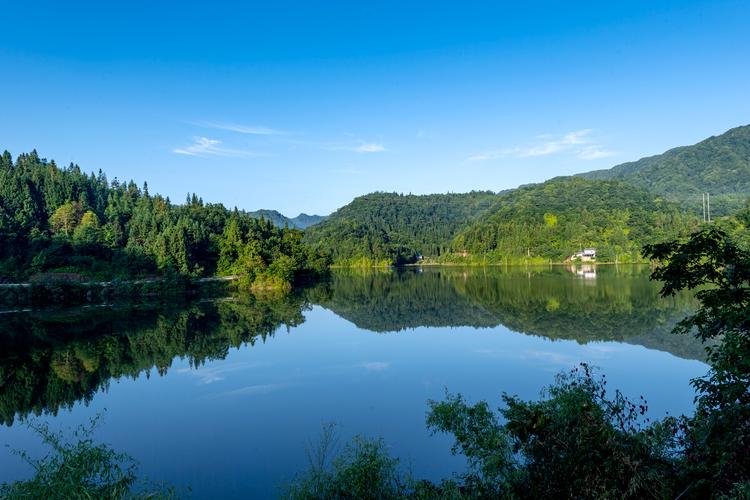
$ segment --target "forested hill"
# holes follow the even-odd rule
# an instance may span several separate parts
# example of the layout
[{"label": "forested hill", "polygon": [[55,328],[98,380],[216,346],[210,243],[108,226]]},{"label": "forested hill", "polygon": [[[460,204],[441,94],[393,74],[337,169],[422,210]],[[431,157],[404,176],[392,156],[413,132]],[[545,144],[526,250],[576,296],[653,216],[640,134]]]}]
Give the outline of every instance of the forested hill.
[{"label": "forested hill", "polygon": [[302,230],[319,223],[326,219],[326,216],[312,215],[301,213],[297,217],[291,218],[287,217],[275,210],[262,209],[259,210],[248,212],[248,215],[257,218],[262,218],[271,222],[277,227],[282,228],[286,227],[290,228],[294,228]]},{"label": "forested hill", "polygon": [[76,164],[60,169],[54,162],[40,158],[36,152],[20,155],[14,160],[7,150],[0,158],[0,283],[50,275],[108,279],[171,274],[201,276],[215,274],[239,274],[248,287],[286,287],[301,275],[318,274],[327,268],[327,257],[316,253],[302,243],[302,234],[299,230],[274,227],[268,220],[255,218],[244,212],[230,210],[219,204],[206,204],[193,193],[182,206],[174,204],[167,198],[149,193],[147,185],[140,188],[133,182],[109,181],[103,172],[87,175]]},{"label": "forested hill", "polygon": [[645,190],[617,181],[590,180],[578,177],[553,179],[542,184],[523,187],[504,195],[496,207],[457,235],[453,243],[454,252],[445,259],[482,260],[489,262],[551,261],[559,262],[586,247],[597,247],[597,259],[601,261],[622,262],[639,260],[642,245],[670,239],[696,228],[698,220],[694,214]]},{"label": "forested hill", "polygon": [[712,213],[716,215],[728,215],[743,206],[750,195],[750,125],[733,128],[718,136],[713,136],[694,145],[674,148],[662,154],[619,165],[607,170],[599,170],[579,175],[589,179],[608,179],[621,180],[665,196],[669,200],[674,201],[699,213],[702,209],[701,193],[710,192]]},{"label": "forested hill", "polygon": [[335,262],[340,264],[367,263],[398,263],[413,262],[420,254],[429,257],[438,257],[449,249],[452,240],[457,233],[482,214],[498,200],[498,194],[489,191],[458,194],[408,195],[378,192],[359,197],[332,214],[323,222],[309,228],[304,239],[317,249],[331,254]]}]

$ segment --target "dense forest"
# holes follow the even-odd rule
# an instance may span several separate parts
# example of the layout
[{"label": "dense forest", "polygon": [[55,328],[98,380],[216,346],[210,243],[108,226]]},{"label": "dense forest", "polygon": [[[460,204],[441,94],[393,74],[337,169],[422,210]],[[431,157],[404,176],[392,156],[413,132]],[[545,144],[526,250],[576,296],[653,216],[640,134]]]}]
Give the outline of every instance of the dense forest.
[{"label": "dense forest", "polygon": [[458,235],[453,242],[454,254],[447,256],[452,260],[485,260],[489,262],[560,262],[586,247],[596,247],[598,260],[612,262],[629,262],[641,260],[640,251],[643,245],[683,235],[697,228],[698,218],[691,214],[649,192],[615,181],[595,181],[579,178],[563,178],[520,188],[503,196],[495,208]]},{"label": "dense forest", "polygon": [[718,136],[713,136],[694,145],[675,148],[661,154],[618,165],[610,169],[595,171],[580,175],[592,179],[606,179],[621,180],[638,187],[650,190],[700,214],[702,210],[701,193],[710,193],[712,213],[716,215],[729,215],[742,206],[750,196],[750,125],[734,128]]},{"label": "dense forest", "polygon": [[660,155],[571,178],[560,178],[496,194],[489,192],[421,196],[375,193],[360,197],[331,215],[330,219],[307,230],[306,241],[332,255],[335,263],[342,265],[379,265],[413,263],[423,258],[432,262],[507,263],[559,262],[588,246],[596,247],[598,262],[630,262],[643,260],[640,250],[642,245],[687,234],[697,228],[701,210],[701,193],[710,192],[713,217],[733,215],[745,205],[750,197],[750,126],[743,126],[693,145],[674,149]]},{"label": "dense forest", "polygon": [[40,158],[36,152],[20,155],[14,160],[7,150],[0,159],[0,283],[64,276],[68,279],[128,279],[133,277],[175,275],[196,277],[217,274],[242,275],[242,287],[288,287],[294,280],[324,272],[328,265],[327,258],[302,243],[302,233],[295,229],[275,227],[270,221],[236,210],[230,210],[219,204],[205,204],[196,194],[188,195],[184,204],[178,205],[159,195],[150,194],[146,183],[141,189],[133,182],[109,181],[103,172],[87,175],[75,164],[60,169],[54,162]]},{"label": "dense forest", "polygon": [[359,197],[330,215],[325,221],[307,230],[305,240],[318,249],[331,254],[336,264],[402,264],[416,261],[420,256],[437,257],[450,250],[451,241],[458,231],[477,218],[497,201],[497,194],[490,192],[475,192],[459,194],[408,195],[378,192]]}]

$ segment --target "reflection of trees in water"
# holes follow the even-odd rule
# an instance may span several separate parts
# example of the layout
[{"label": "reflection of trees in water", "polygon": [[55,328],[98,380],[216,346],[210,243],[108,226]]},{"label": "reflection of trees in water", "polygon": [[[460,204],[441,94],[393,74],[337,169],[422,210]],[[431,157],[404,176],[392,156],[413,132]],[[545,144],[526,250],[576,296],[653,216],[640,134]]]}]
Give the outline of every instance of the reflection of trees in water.
[{"label": "reflection of trees in water", "polygon": [[168,307],[86,308],[63,312],[0,315],[0,422],[9,425],[17,415],[52,413],[81,401],[90,402],[98,390],[107,389],[110,379],[135,378],[154,369],[159,374],[166,373],[175,357],[186,357],[192,366],[226,357],[230,349],[271,337],[280,326],[293,327],[304,322],[303,311],[310,304],[320,304],[366,330],[388,332],[423,326],[469,326],[490,328],[501,324],[519,332],[580,341],[613,340],[643,345],[689,358],[703,359],[703,348],[691,338],[667,333],[695,305],[687,294],[661,300],[656,285],[648,281],[647,269],[606,267],[597,269],[596,280],[583,279],[563,268],[522,271],[518,270],[443,268],[389,272],[335,272],[331,281],[285,297],[258,299],[251,297]]},{"label": "reflection of trees in water", "polygon": [[388,332],[421,326],[458,326],[491,327],[503,325],[512,330],[557,339],[569,339],[583,342],[611,340],[639,344],[688,358],[703,359],[704,348],[692,338],[670,334],[672,326],[696,306],[694,300],[688,293],[665,299],[659,296],[659,286],[648,279],[649,269],[643,266],[598,266],[595,277],[575,274],[565,267],[541,268],[430,268],[367,275],[336,272],[327,293],[312,299],[362,328],[379,332]]},{"label": "reflection of trees in water", "polygon": [[282,325],[293,327],[305,321],[302,313],[305,303],[298,294],[286,297],[261,301],[248,296],[238,300],[194,304],[180,308],[148,307],[82,309],[54,314],[46,313],[0,317],[0,422],[11,425],[16,415],[55,413],[61,408],[69,408],[78,401],[90,401],[98,390],[107,389],[110,379],[135,378],[154,369],[160,374],[166,373],[175,357],[187,357],[192,366],[198,366],[209,360],[226,358],[230,348],[267,339]]},{"label": "reflection of trees in water", "polygon": [[414,269],[400,272],[379,272],[371,273],[336,271],[329,286],[319,286],[307,293],[311,303],[320,304],[364,329],[377,332],[389,332],[422,326],[435,327],[459,325],[494,326],[498,324],[492,314],[466,296],[456,292],[455,277],[439,271],[420,273]]}]

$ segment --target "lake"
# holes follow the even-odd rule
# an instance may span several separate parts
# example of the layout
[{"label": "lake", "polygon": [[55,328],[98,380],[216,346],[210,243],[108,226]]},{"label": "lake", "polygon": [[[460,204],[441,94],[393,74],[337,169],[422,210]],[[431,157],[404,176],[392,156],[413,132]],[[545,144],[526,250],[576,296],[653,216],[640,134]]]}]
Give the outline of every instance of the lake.
[{"label": "lake", "polygon": [[[189,485],[195,498],[270,497],[307,464],[306,449],[319,438],[323,425],[334,421],[341,444],[357,434],[383,438],[391,451],[417,477],[437,479],[463,470],[464,460],[450,455],[451,440],[444,435],[431,436],[424,424],[428,399],[441,399],[447,391],[461,393],[470,400],[487,399],[497,408],[503,391],[532,400],[559,373],[585,361],[597,366],[613,386],[632,397],[645,396],[651,417],[691,412],[694,393],[688,380],[706,373],[703,347],[694,339],[669,333],[673,325],[697,306],[689,293],[662,299],[645,266],[559,267],[545,268],[477,268],[437,267],[374,271],[335,270],[330,282],[310,286],[285,297],[258,299],[250,295],[187,303],[97,307],[0,314],[0,444],[40,453],[40,441],[21,421],[28,416],[49,423],[53,429],[70,429],[103,412],[96,437],[133,456],[140,463],[140,474],[156,481],[167,481],[183,492]],[[28,477],[32,471],[6,448],[0,446],[0,482]]]}]

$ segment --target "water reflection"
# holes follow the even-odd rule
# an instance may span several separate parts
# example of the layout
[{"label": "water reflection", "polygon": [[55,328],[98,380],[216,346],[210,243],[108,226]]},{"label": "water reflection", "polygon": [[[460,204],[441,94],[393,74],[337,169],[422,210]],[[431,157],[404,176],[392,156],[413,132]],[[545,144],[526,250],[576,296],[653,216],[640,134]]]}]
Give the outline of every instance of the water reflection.
[{"label": "water reflection", "polygon": [[596,274],[597,266],[590,264],[574,264],[570,266],[569,265],[568,270],[577,276],[586,279],[596,279]]},{"label": "water reflection", "polygon": [[532,269],[472,268],[426,268],[422,272],[411,270],[375,273],[338,272],[329,286],[316,288],[313,300],[364,329],[379,332],[390,332],[423,326],[445,327],[470,326],[485,329],[502,325],[515,331],[555,339],[570,339],[582,343],[594,341],[617,341],[641,345],[691,359],[704,359],[705,352],[701,344],[689,337],[670,334],[674,325],[697,306],[690,294],[684,293],[668,298],[659,297],[659,286],[649,280],[649,269],[644,266],[576,266],[571,268],[559,267]]},{"label": "water reflection", "polygon": [[164,375],[176,357],[187,357],[192,367],[197,367],[209,360],[225,358],[231,348],[266,340],[281,326],[293,327],[303,323],[304,298],[295,295],[269,300],[256,300],[253,296],[186,305],[180,307],[163,305],[114,308],[84,308],[64,311],[6,315],[0,316],[0,422],[10,426],[16,415],[55,413],[62,408],[69,408],[79,401],[90,401],[98,390],[107,388],[110,381],[125,377],[134,379],[144,372],[152,371]]},{"label": "water reflection", "polygon": [[[288,296],[261,300],[248,296],[193,304],[126,307],[86,308],[73,310],[0,315],[0,422],[10,426],[18,416],[57,412],[80,401],[91,401],[99,390],[106,390],[112,380],[135,378],[144,373],[165,374],[176,357],[187,358],[194,369],[210,360],[224,359],[232,348],[267,340],[281,327],[292,328],[304,322],[304,311],[317,304],[370,332],[392,332],[425,326],[490,328],[502,325],[518,332],[555,339],[570,339],[582,343],[605,340],[636,344],[691,359],[703,359],[704,349],[691,338],[669,334],[674,324],[696,306],[689,294],[660,299],[657,285],[648,281],[648,269],[636,267],[577,267],[527,270],[436,268],[370,272],[339,271],[328,281]],[[205,378],[224,376],[214,371],[194,372]],[[261,384],[247,390],[268,391],[274,388]],[[375,363],[364,368],[381,371],[384,365]]]}]

